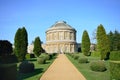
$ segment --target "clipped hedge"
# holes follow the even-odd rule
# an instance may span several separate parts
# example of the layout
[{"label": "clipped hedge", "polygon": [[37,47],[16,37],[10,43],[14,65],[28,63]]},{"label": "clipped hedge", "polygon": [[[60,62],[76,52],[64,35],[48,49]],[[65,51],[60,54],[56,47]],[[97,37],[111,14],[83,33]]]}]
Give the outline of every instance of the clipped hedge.
[{"label": "clipped hedge", "polygon": [[120,61],[110,61],[110,76],[111,80],[120,80]]},{"label": "clipped hedge", "polygon": [[106,67],[104,63],[104,61],[93,61],[95,62],[91,62],[90,67],[92,71],[96,71],[101,72],[106,71]]},{"label": "clipped hedge", "polygon": [[26,59],[35,58],[35,55],[33,54],[28,54],[30,53],[26,54],[25,58],[26,56]]},{"label": "clipped hedge", "polygon": [[34,71],[34,64],[28,61],[23,61],[19,66],[19,72],[22,73],[29,73]]},{"label": "clipped hedge", "polygon": [[80,59],[79,58],[79,55],[74,55],[73,59],[74,58],[76,60]]},{"label": "clipped hedge", "polygon": [[110,54],[110,60],[120,61],[120,51],[112,51]]},{"label": "clipped hedge", "polygon": [[13,63],[15,64],[11,63],[13,64],[0,64],[0,80],[17,80],[17,64]]},{"label": "clipped hedge", "polygon": [[80,63],[88,63],[89,62],[87,58],[79,58],[78,61]]},{"label": "clipped hedge", "polygon": [[50,60],[50,56],[48,55],[46,55],[44,56],[45,60]]},{"label": "clipped hedge", "polygon": [[43,57],[39,58],[37,58],[38,65],[39,64],[45,64],[46,62],[45,58]]},{"label": "clipped hedge", "polygon": [[18,62],[17,57],[14,55],[6,55],[8,56],[1,57],[1,58],[0,62],[4,64],[10,63],[14,63]]}]

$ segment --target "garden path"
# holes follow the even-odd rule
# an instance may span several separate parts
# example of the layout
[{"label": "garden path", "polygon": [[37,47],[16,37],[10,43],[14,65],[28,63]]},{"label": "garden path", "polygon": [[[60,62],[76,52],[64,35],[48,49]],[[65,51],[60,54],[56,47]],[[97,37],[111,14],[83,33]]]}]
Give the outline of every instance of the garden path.
[{"label": "garden path", "polygon": [[65,55],[66,54],[59,54],[55,60],[48,69],[42,76],[40,79],[41,80],[87,80],[85,78],[75,67],[68,59]]}]

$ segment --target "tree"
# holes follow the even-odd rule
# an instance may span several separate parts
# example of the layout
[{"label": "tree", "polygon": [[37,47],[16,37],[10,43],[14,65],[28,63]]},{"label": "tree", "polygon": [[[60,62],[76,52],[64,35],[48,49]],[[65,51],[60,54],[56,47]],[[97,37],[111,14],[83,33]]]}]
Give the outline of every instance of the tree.
[{"label": "tree", "polygon": [[89,55],[90,47],[90,41],[89,36],[87,31],[86,30],[83,32],[82,39],[82,44],[81,48],[84,55],[87,56]]},{"label": "tree", "polygon": [[116,51],[120,50],[120,34],[116,29],[114,32],[110,31],[108,35],[107,35],[110,41],[110,51]]},{"label": "tree", "polygon": [[109,40],[106,34],[106,32],[102,24],[100,24],[97,29],[97,37],[96,35],[97,39],[97,50],[100,52],[101,56],[101,60],[107,59],[106,58],[106,56],[109,51],[110,53],[110,49]]},{"label": "tree", "polygon": [[28,40],[28,35],[26,30],[24,26],[23,28],[19,28],[16,33],[15,36],[14,40],[14,44],[15,48],[14,47],[14,52],[18,59],[18,61],[22,61],[25,60],[25,56],[27,52]]},{"label": "tree", "polygon": [[114,38],[113,43],[113,50],[117,50],[115,51],[120,50],[120,33],[116,30],[114,31],[113,40]]},{"label": "tree", "polygon": [[36,37],[34,43],[34,47],[33,51],[36,56],[39,57],[41,53],[43,50],[41,46],[41,41],[39,37]]},{"label": "tree", "polygon": [[108,35],[107,35],[109,39],[110,42],[109,43],[110,47],[110,51],[113,51],[113,42],[114,40],[113,35],[114,35],[112,31],[110,31]]}]

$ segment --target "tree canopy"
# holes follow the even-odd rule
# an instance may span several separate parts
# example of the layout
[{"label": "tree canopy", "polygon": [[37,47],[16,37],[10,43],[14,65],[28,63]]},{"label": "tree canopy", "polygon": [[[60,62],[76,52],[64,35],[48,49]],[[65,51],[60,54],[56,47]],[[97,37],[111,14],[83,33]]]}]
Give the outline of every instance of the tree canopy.
[{"label": "tree canopy", "polygon": [[107,36],[108,36],[110,43],[110,51],[116,51],[120,50],[120,34],[116,29],[114,32],[110,31]]},{"label": "tree canopy", "polygon": [[101,60],[105,59],[107,54],[110,50],[109,40],[106,34],[106,32],[102,24],[100,24],[97,29],[97,37],[96,35],[97,39],[97,50],[100,52],[101,56]]},{"label": "tree canopy", "polygon": [[36,37],[34,43],[34,47],[33,51],[36,56],[39,57],[41,53],[43,50],[41,46],[41,41],[39,37]]},{"label": "tree canopy", "polygon": [[15,36],[14,41],[14,45],[15,49],[14,47],[14,52],[18,59],[18,61],[23,61],[25,58],[26,53],[27,53],[28,39],[28,35],[26,30],[24,26],[23,28],[19,28],[16,33]]},{"label": "tree canopy", "polygon": [[90,41],[89,36],[87,31],[86,30],[83,32],[82,39],[82,47],[81,45],[82,53],[86,56],[90,55],[89,54],[90,48],[90,43],[91,45]]}]

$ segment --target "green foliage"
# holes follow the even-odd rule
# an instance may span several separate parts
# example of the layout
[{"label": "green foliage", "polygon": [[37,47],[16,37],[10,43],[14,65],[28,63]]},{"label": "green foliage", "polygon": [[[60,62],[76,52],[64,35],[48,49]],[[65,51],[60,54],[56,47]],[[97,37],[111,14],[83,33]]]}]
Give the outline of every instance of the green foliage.
[{"label": "green foliage", "polygon": [[0,80],[17,80],[17,64],[0,64]]},{"label": "green foliage", "polygon": [[0,40],[0,56],[5,56],[9,55],[13,52],[12,45],[9,41],[5,40]]},{"label": "green foliage", "polygon": [[44,56],[45,60],[50,60],[50,56],[48,55],[46,55]]},{"label": "green foliage", "polygon": [[45,64],[46,62],[45,58],[43,57],[41,58],[37,58],[38,64]]},{"label": "green foliage", "polygon": [[110,49],[111,51],[115,51],[120,50],[120,34],[116,29],[114,32],[110,31],[108,35],[107,35],[109,39],[110,43]]},{"label": "green foliage", "polygon": [[110,74],[111,80],[120,80],[120,61],[110,61]]},{"label": "green foliage", "polygon": [[5,40],[0,40],[0,56],[1,56],[0,60],[1,58],[0,62],[3,63],[11,63],[17,61],[15,58],[17,58],[12,54],[13,50],[12,45],[9,41]]},{"label": "green foliage", "polygon": [[26,61],[24,61],[19,65],[19,69],[20,73],[29,73],[34,71],[34,64],[30,62]]},{"label": "green foliage", "polygon": [[80,63],[88,63],[89,62],[87,58],[83,57],[85,58],[79,58],[78,61]]},{"label": "green foliage", "polygon": [[95,51],[91,53],[91,56],[96,57],[100,57],[100,52],[96,51]]},{"label": "green foliage", "polygon": [[106,36],[108,36],[110,43],[109,41],[110,47],[110,51],[113,51],[113,43],[114,37],[113,39],[113,34],[110,30],[110,33]]},{"label": "green foliage", "polygon": [[102,24],[100,24],[97,29],[97,50],[100,52],[101,56],[101,60],[105,59],[106,58],[106,54],[111,51],[110,50],[109,40],[107,36],[104,28]]},{"label": "green foliage", "polygon": [[120,51],[112,51],[110,54],[110,60],[119,61],[120,61]]},{"label": "green foliage", "polygon": [[35,58],[34,54],[28,54],[30,53],[26,54],[25,58],[26,56],[26,59]]},{"label": "green foliage", "polygon": [[95,62],[91,62],[90,67],[92,71],[96,71],[101,72],[106,71],[106,67],[103,61],[93,61]]},{"label": "green foliage", "polygon": [[74,55],[73,59],[74,58],[76,60],[80,59],[79,58],[79,55]]},{"label": "green foliage", "polygon": [[82,39],[82,45],[81,46],[82,52],[85,56],[89,56],[90,46],[90,41],[89,36],[87,31],[86,30],[83,32]]},{"label": "green foliage", "polygon": [[36,37],[35,40],[34,44],[34,48],[33,51],[36,56],[39,57],[43,50],[41,46],[41,42],[39,37]]},{"label": "green foliage", "polygon": [[1,58],[0,62],[4,64],[11,63],[19,62],[17,61],[17,57],[13,54],[12,55],[8,55]]},{"label": "green foliage", "polygon": [[18,59],[18,61],[22,61],[25,60],[25,56],[27,52],[28,41],[28,37],[26,29],[23,27],[24,28],[19,28],[16,33],[15,36],[14,40],[14,44],[15,48],[14,47],[14,52]]}]

